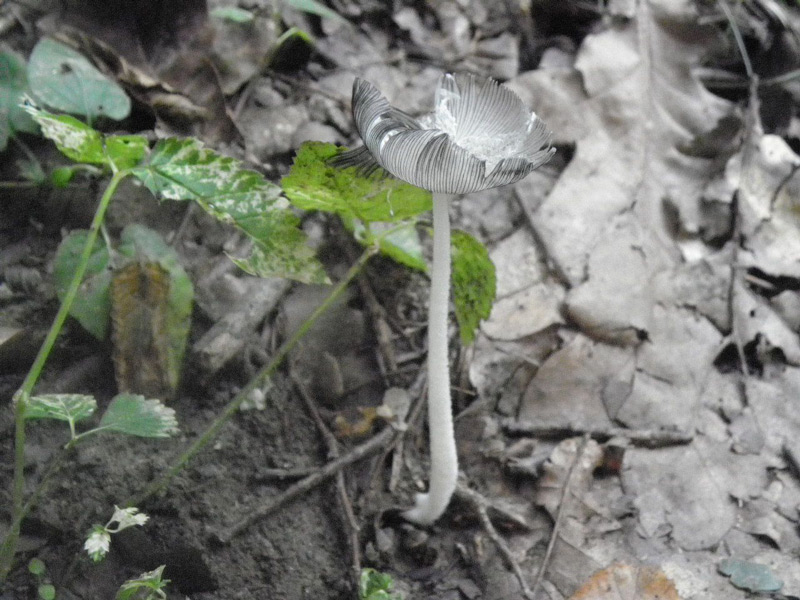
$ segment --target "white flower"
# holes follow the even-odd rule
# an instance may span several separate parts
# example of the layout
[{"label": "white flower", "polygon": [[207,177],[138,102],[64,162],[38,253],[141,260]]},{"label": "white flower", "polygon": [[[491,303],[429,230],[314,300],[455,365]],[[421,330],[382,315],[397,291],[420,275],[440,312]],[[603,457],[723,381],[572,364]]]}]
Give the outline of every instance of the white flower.
[{"label": "white flower", "polygon": [[149,518],[145,513],[140,513],[138,508],[134,507],[122,508],[115,506],[115,510],[109,522],[106,527],[109,528],[110,524],[115,522],[119,525],[111,531],[116,532],[134,526],[140,526],[145,524]]},{"label": "white flower", "polygon": [[483,79],[470,75],[447,75],[442,76],[436,91],[434,113],[418,120],[391,106],[384,96],[367,81],[356,78],[353,89],[353,113],[356,126],[365,146],[341,155],[333,163],[341,167],[356,166],[368,173],[380,167],[399,179],[433,192],[451,194],[469,193],[516,182],[549,159],[555,151],[549,147],[549,133],[544,124],[513,92],[489,78]]},{"label": "white flower", "polygon": [[93,561],[98,562],[104,558],[109,551],[111,538],[110,534],[103,526],[95,525],[91,531],[84,545],[84,549]]}]

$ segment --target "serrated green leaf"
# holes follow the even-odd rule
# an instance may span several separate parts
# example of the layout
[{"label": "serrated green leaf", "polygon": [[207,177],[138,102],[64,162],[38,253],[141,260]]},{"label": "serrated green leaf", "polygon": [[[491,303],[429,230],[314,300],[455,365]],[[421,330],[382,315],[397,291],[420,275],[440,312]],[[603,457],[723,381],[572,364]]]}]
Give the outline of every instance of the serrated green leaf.
[{"label": "serrated green leaf", "polygon": [[[102,240],[97,240],[91,254],[82,283],[70,309],[70,313],[87,331],[100,340],[105,339],[108,333],[110,309],[110,301],[109,288],[112,276],[109,264],[109,252]],[[53,272],[58,298],[62,301],[71,282],[87,240],[88,232],[84,230],[72,231],[60,244],[53,261]]]},{"label": "serrated green leaf", "polygon": [[134,167],[139,164],[146,155],[149,147],[149,144],[146,138],[136,135],[114,135],[105,137],[105,154],[109,162],[115,166],[117,170],[122,170]]},{"label": "serrated green leaf", "polygon": [[158,438],[170,437],[178,432],[177,422],[174,410],[166,406],[158,400],[152,399],[145,399],[142,395],[120,394],[113,398],[109,406],[101,419],[98,429],[114,431],[139,437]]},{"label": "serrated green leaf", "polygon": [[163,334],[166,338],[166,368],[169,388],[173,391],[177,390],[190,328],[194,291],[191,280],[181,265],[177,252],[164,241],[160,234],[142,225],[133,224],[126,227],[122,232],[118,252],[138,263],[158,263],[164,270],[169,278],[167,302],[164,318],[165,330]]},{"label": "serrated green leaf", "polygon": [[376,176],[364,177],[355,168],[341,169],[333,167],[327,162],[343,150],[332,144],[317,142],[306,142],[300,147],[289,175],[282,179],[281,186],[292,204],[304,210],[315,210],[333,213],[346,217],[359,219],[366,223],[377,222],[400,222],[432,209],[432,193],[392,178]]},{"label": "serrated green leaf", "polygon": [[254,18],[255,18],[253,13],[247,10],[232,6],[226,6],[222,7],[218,7],[210,11],[210,16],[215,18],[224,19],[232,22],[244,24],[253,22]]},{"label": "serrated green leaf", "polygon": [[131,108],[130,100],[121,87],[97,70],[84,56],[67,46],[48,38],[43,38],[35,47],[28,62],[28,79],[33,96],[53,110],[84,116],[92,120],[100,116],[105,116],[115,120],[122,120],[129,115]]},{"label": "serrated green leaf", "polygon": [[27,104],[26,110],[41,127],[44,136],[54,141],[59,150],[67,157],[77,162],[95,164],[106,164],[107,160],[103,145],[103,137],[101,133],[71,116],[65,115],[55,115]]},{"label": "serrated green leaf", "polygon": [[169,580],[162,580],[163,572],[165,565],[161,565],[155,570],[141,574],[139,577],[124,582],[116,595],[115,600],[132,600],[136,599],[151,600],[165,597],[164,593],[160,591],[169,583]]},{"label": "serrated green leaf", "polygon": [[345,23],[349,22],[340,15],[317,0],[282,0],[288,5],[298,10],[311,14]]},{"label": "serrated green leaf", "polygon": [[75,423],[91,416],[96,409],[97,404],[95,399],[90,395],[72,394],[47,394],[30,397],[26,407],[25,418],[30,420],[37,419],[52,419],[71,423]]},{"label": "serrated green leaf", "polygon": [[454,231],[451,239],[452,259],[452,279],[455,310],[462,343],[467,346],[474,340],[476,331],[481,320],[489,317],[496,292],[496,277],[494,264],[492,263],[487,250],[480,242],[468,234],[460,231]]},{"label": "serrated green leaf", "polygon": [[327,283],[328,279],[322,267],[306,244],[305,234],[298,228],[299,220],[290,210],[278,187],[266,180],[261,174],[244,168],[239,161],[215,153],[195,140],[166,139],[158,143],[145,163],[131,171],[158,197],[173,200],[193,200],[218,219],[234,224],[249,236],[254,244],[253,254],[249,258],[237,259],[237,264],[246,265],[253,272],[262,276],[286,277],[307,283]]},{"label": "serrated green leaf", "polygon": [[5,50],[0,52],[0,151],[5,150],[9,138],[19,131],[30,133],[38,133],[38,126],[32,118],[21,106],[24,96],[29,93],[26,71],[26,65],[24,59],[12,51]]}]

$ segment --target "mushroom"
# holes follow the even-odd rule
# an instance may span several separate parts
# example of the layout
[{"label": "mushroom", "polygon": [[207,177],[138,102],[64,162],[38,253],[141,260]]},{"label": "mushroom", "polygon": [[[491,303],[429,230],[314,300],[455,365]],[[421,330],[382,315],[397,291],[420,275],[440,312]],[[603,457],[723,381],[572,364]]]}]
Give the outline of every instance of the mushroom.
[{"label": "mushroom", "polygon": [[355,124],[365,146],[340,154],[333,163],[340,167],[357,167],[368,174],[382,168],[392,176],[433,192],[433,253],[428,332],[428,418],[430,445],[430,473],[428,493],[416,495],[416,506],[402,514],[407,520],[423,525],[433,524],[444,512],[456,487],[458,467],[451,406],[447,328],[450,276],[450,247],[449,196],[457,194],[466,194],[516,182],[547,161],[555,151],[549,147],[549,133],[543,123],[513,92],[489,78],[445,74],[436,89],[434,113],[418,120],[391,105],[373,85],[359,78],[354,81],[352,107]]}]

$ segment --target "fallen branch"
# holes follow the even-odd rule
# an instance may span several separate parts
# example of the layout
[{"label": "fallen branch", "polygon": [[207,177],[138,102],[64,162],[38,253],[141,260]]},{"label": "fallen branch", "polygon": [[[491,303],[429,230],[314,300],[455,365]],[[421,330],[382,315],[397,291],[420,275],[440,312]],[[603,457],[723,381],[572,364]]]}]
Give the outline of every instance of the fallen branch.
[{"label": "fallen branch", "polygon": [[504,419],[501,423],[504,432],[510,435],[552,439],[563,439],[585,435],[600,442],[619,437],[629,440],[633,445],[652,448],[689,444],[693,441],[693,433],[679,430],[658,429],[650,430],[638,430],[616,427],[591,430],[575,426],[541,426],[525,421],[518,421],[514,419]]},{"label": "fallen branch", "polygon": [[334,476],[344,468],[360,460],[377,452],[386,446],[394,437],[396,431],[387,425],[382,431],[366,442],[355,447],[346,454],[328,463],[313,474],[296,483],[280,494],[267,500],[264,504],[249,511],[246,516],[229,528],[216,534],[216,538],[221,542],[227,544],[237,535],[259,520],[275,512],[293,500],[301,496],[328,479]]}]

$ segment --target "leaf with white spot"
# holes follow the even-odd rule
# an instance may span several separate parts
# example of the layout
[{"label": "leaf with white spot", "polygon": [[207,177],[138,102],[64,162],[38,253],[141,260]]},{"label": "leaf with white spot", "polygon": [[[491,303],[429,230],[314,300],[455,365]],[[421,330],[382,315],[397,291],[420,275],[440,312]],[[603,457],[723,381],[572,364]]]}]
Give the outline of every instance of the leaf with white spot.
[{"label": "leaf with white spot", "polygon": [[72,424],[90,417],[95,411],[97,406],[96,400],[91,395],[73,394],[47,394],[30,397],[26,407],[25,418],[29,420],[38,419],[53,419],[68,422]]},{"label": "leaf with white spot", "polygon": [[56,115],[39,109],[29,104],[25,109],[41,127],[43,135],[52,140],[63,154],[72,160],[80,163],[101,164],[107,164],[107,159],[104,150],[103,137],[101,133],[73,117],[66,115]]},{"label": "leaf with white spot", "polygon": [[153,399],[145,399],[142,395],[120,394],[114,398],[101,419],[98,430],[109,430],[140,437],[159,438],[170,437],[178,432],[177,422],[174,410],[165,406],[161,401]]},{"label": "leaf with white spot", "polygon": [[183,140],[171,138],[160,141],[143,164],[133,169],[132,173],[138,178],[158,197],[173,200],[193,200],[218,219],[235,225],[250,237],[254,245],[251,257],[236,259],[238,265],[251,273],[266,277],[285,277],[308,283],[326,283],[328,279],[322,267],[307,244],[305,234],[299,229],[299,220],[291,211],[279,188],[254,171],[245,169],[238,160],[220,155],[205,147],[198,141],[190,139]]}]

